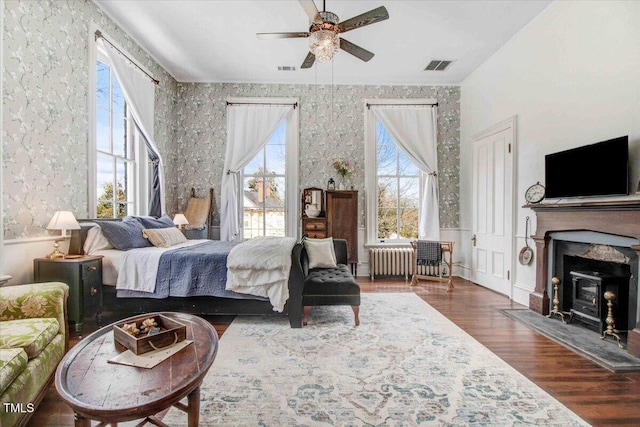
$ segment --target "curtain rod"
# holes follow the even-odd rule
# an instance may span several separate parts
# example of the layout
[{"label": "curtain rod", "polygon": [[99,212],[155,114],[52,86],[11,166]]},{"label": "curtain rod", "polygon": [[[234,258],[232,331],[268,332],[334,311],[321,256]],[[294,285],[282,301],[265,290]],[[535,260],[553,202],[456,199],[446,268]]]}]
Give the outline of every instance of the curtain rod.
[{"label": "curtain rod", "polygon": [[294,104],[288,103],[267,103],[245,102],[232,102],[226,101],[226,106],[233,105],[254,105],[258,106],[262,105],[277,106],[287,106],[291,105],[295,109],[297,108],[298,104],[297,102],[293,103]]},{"label": "curtain rod", "polygon": [[129,57],[103,35],[100,30],[96,30],[95,35],[96,40],[100,38],[106,42],[119,53],[127,59],[131,64],[142,72],[146,75],[157,85],[160,83],[159,80],[156,79],[146,71],[133,60]]},{"label": "curtain rod", "polygon": [[414,106],[436,106],[440,105],[436,102],[437,103],[432,103],[412,104],[381,104],[367,103],[366,106],[368,110],[372,106],[407,106],[405,107]]}]

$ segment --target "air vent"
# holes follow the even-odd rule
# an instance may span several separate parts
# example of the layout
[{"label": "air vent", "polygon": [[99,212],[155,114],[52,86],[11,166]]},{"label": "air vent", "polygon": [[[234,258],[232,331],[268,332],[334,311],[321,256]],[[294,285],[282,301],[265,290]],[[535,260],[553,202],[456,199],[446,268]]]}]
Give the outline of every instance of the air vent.
[{"label": "air vent", "polygon": [[443,71],[451,65],[454,61],[452,60],[432,60],[426,67],[424,70],[427,71]]},{"label": "air vent", "polygon": [[296,71],[296,67],[294,66],[278,66],[278,71]]}]

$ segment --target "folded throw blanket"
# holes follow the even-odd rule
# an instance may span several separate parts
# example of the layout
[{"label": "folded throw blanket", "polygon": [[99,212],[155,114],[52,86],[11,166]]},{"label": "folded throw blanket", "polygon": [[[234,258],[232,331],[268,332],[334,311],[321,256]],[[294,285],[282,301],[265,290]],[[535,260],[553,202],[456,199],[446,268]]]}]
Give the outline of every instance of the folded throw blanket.
[{"label": "folded throw blanket", "polygon": [[432,266],[439,265],[442,260],[442,247],[440,242],[433,241],[417,240],[417,265],[425,265]]},{"label": "folded throw blanket", "polygon": [[227,280],[226,289],[242,293],[268,297],[273,306],[274,311],[282,312],[285,304],[289,297],[288,281],[291,264],[291,255],[296,239],[289,237],[257,237],[242,243],[234,247],[229,254],[227,261]]}]

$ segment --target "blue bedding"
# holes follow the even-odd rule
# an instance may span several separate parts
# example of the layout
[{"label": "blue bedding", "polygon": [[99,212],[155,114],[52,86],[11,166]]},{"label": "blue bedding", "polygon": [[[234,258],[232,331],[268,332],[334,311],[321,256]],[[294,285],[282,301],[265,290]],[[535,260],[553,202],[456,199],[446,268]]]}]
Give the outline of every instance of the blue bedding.
[{"label": "blue bedding", "polygon": [[227,298],[269,300],[258,296],[238,293],[226,290],[227,268],[227,257],[233,246],[238,242],[208,241],[195,245],[166,251],[161,255],[156,279],[155,292],[151,293],[120,289],[116,292],[118,297],[154,298],[159,299],[169,297],[211,296]]}]

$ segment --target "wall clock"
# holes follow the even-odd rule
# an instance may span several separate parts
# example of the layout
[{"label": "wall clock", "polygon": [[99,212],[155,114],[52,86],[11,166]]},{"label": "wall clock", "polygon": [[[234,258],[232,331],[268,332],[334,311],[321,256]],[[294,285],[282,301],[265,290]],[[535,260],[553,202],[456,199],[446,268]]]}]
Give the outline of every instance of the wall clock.
[{"label": "wall clock", "polygon": [[525,195],[525,199],[528,204],[535,204],[540,202],[544,199],[545,195],[545,187],[539,182],[531,186],[526,190]]}]

